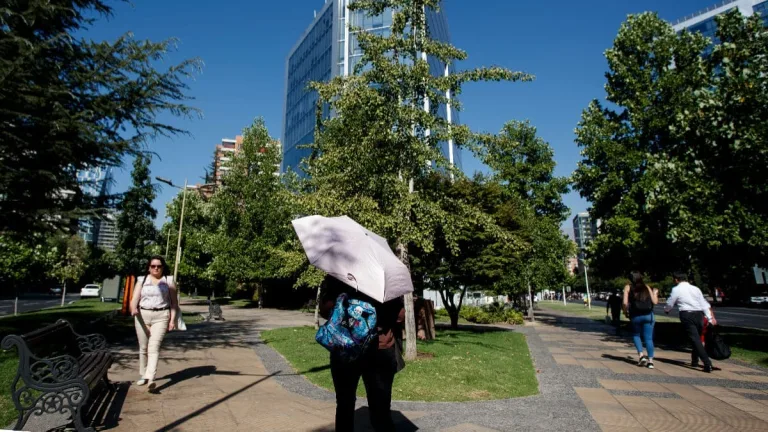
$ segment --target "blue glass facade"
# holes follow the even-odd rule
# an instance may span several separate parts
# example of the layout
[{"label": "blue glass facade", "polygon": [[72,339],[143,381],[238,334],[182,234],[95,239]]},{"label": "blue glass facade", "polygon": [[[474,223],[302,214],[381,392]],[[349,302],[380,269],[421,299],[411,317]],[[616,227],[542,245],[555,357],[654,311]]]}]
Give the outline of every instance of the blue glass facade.
[{"label": "blue glass facade", "polygon": [[333,13],[335,8],[326,7],[321,13],[289,57],[287,61],[286,92],[283,143],[283,170],[289,167],[296,169],[299,165],[302,159],[309,155],[311,150],[299,147],[313,142],[316,106],[318,98],[316,92],[308,91],[307,86],[314,81],[329,81],[332,76]]},{"label": "blue glass facade", "polygon": [[[93,197],[101,197],[109,194],[112,179],[110,167],[95,167],[89,169],[83,170],[77,173],[77,179],[83,193]],[[88,244],[95,244],[98,240],[98,219],[94,218],[84,218],[79,221],[78,235]]]},{"label": "blue glass facade", "polygon": [[768,1],[767,1],[760,3],[753,6],[753,10],[755,13],[759,13],[762,20],[764,26],[768,27]]},{"label": "blue glass facade", "polygon": [[[317,94],[306,89],[310,81],[327,81],[336,76],[347,76],[353,74],[363,55],[356,36],[356,31],[348,32],[346,24],[348,18],[351,27],[385,36],[390,35],[393,16],[392,10],[386,10],[383,14],[370,18],[360,11],[348,11],[346,7],[349,0],[328,0],[323,9],[289,56],[287,62],[285,113],[283,128],[283,171],[290,167],[295,171],[303,158],[309,156],[309,149],[303,149],[299,147],[313,142],[316,113]],[[446,19],[444,13],[428,10],[427,21],[432,38],[445,42],[451,42]],[[445,72],[445,67],[438,59],[428,58],[432,74],[442,76]],[[449,143],[442,143],[443,151],[447,158],[452,152],[454,164],[461,167],[461,158],[458,150],[451,152]],[[440,116],[447,119],[448,111],[444,104],[437,108]],[[450,119],[452,123],[459,123],[458,112],[452,108]],[[324,116],[331,115],[326,109]],[[452,66],[449,72],[453,72]]]}]

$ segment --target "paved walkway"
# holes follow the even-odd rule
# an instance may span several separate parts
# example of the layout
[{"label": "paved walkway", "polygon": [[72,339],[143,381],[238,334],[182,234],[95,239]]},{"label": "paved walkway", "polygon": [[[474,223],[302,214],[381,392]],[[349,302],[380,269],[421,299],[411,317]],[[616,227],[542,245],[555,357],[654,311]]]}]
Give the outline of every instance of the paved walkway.
[{"label": "paved walkway", "polygon": [[[679,431],[696,430],[719,431],[768,431],[768,376],[767,372],[728,362],[718,363],[723,371],[707,374],[685,367],[686,353],[658,350],[655,371],[636,367],[631,356],[636,355],[627,340],[607,335],[608,326],[586,319],[550,314],[540,318],[536,325],[514,329],[527,335],[540,384],[541,395],[526,398],[468,403],[392,403],[399,430],[412,431],[481,432],[504,431]],[[312,315],[285,311],[224,308],[226,321],[198,325],[183,333],[174,332],[166,340],[159,370],[159,395],[147,394],[143,388],[128,384],[138,378],[136,354],[132,347],[122,350],[110,374],[111,380],[124,382],[116,390],[105,395],[92,414],[98,429],[122,431],[333,431],[334,398],[332,393],[316,387],[294,372],[281,356],[259,342],[257,331],[277,327],[311,325]],[[357,422],[359,430],[370,430],[364,401],[358,401]],[[32,427],[28,430],[48,430]]]}]

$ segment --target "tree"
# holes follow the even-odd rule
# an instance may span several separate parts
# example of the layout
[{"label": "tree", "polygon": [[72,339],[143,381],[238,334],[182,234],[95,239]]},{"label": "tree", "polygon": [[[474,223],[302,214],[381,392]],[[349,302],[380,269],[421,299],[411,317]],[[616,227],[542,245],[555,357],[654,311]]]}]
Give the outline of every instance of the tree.
[{"label": "tree", "polygon": [[47,246],[47,240],[38,234],[28,238],[24,241],[0,235],[0,246],[3,252],[0,256],[0,286],[5,293],[18,295],[20,289],[25,284],[40,282],[45,278],[45,274],[49,272],[50,262],[50,250]]},{"label": "tree", "polygon": [[271,138],[263,120],[259,118],[249,127],[244,130],[242,146],[229,165],[230,169],[222,179],[223,184],[212,199],[216,230],[212,240],[213,252],[212,271],[240,284],[248,284],[256,288],[274,280],[293,276],[299,270],[295,266],[306,261],[295,237],[290,222],[295,216],[292,204],[295,200],[281,181],[281,176],[276,174],[281,159],[281,148],[278,141]]},{"label": "tree", "polygon": [[55,237],[52,239],[53,243],[53,249],[56,254],[55,262],[52,267],[49,274],[56,279],[61,281],[63,285],[61,306],[64,306],[68,281],[77,282],[82,277],[86,270],[88,257],[88,249],[83,239],[76,235],[68,237]]},{"label": "tree", "polygon": [[652,14],[632,15],[622,26],[612,48],[605,53],[609,64],[606,88],[610,109],[594,100],[584,112],[577,131],[577,142],[583,149],[583,158],[574,176],[581,195],[592,202],[591,217],[602,220],[601,230],[589,250],[596,269],[606,278],[626,272],[630,268],[646,271],[658,280],[677,267],[697,270],[706,275],[710,284],[734,290],[746,286],[751,265],[768,265],[768,206],[765,193],[768,132],[765,120],[768,116],[768,46],[760,17],[745,18],[735,11],[718,17],[718,45],[708,48],[710,41],[698,34],[675,32],[671,26]]},{"label": "tree", "polygon": [[[541,289],[561,286],[567,278],[565,259],[573,252],[571,242],[560,232],[560,226],[567,216],[568,210],[562,201],[562,195],[568,191],[569,179],[555,176],[554,152],[549,144],[537,135],[537,130],[528,122],[511,121],[504,125],[499,134],[480,136],[474,147],[476,154],[493,171],[488,182],[496,182],[502,195],[501,204],[493,212],[497,224],[518,236],[522,247],[516,249],[500,245],[492,245],[488,248],[497,264],[494,273],[496,290],[511,296],[533,293]],[[532,303],[528,313],[533,316]]]},{"label": "tree", "polygon": [[3,2],[0,26],[0,155],[0,232],[22,236],[34,231],[46,232],[54,228],[68,229],[69,221],[88,215],[104,204],[82,192],[76,176],[77,171],[96,166],[120,166],[124,156],[140,154],[146,141],[160,135],[171,135],[184,132],[157,119],[165,113],[186,117],[196,114],[196,110],[185,105],[187,85],[183,80],[200,68],[200,60],[186,60],[161,72],[155,68],[175,44],[174,40],[160,42],[140,41],[127,34],[112,42],[96,42],[80,37],[100,17],[109,17],[113,9],[101,0],[31,0]]},{"label": "tree", "polygon": [[150,156],[142,153],[135,157],[131,174],[132,185],[124,195],[118,206],[119,214],[117,220],[119,235],[117,253],[121,261],[121,271],[129,275],[136,275],[143,274],[147,271],[145,265],[148,258],[147,246],[156,239],[156,229],[153,222],[158,212],[151,206],[156,196],[156,187],[152,184],[149,166],[151,161]]},{"label": "tree", "polygon": [[[476,81],[522,81],[533,79],[529,75],[496,67],[463,71],[446,76],[433,77],[427,59],[432,58],[449,67],[466,58],[466,53],[448,44],[432,39],[425,19],[425,9],[438,9],[440,0],[359,0],[350,4],[350,11],[378,15],[389,9],[394,10],[391,34],[384,36],[352,29],[364,54],[353,76],[337,77],[327,83],[314,83],[311,87],[319,92],[318,113],[319,117],[312,157],[306,163],[309,194],[304,201],[306,212],[332,216],[346,214],[388,239],[403,262],[410,265],[409,246],[432,252],[438,230],[444,229],[449,248],[458,248],[457,232],[464,227],[478,223],[492,223],[489,217],[460,202],[455,203],[462,210],[457,213],[446,212],[440,202],[433,202],[421,191],[434,170],[444,170],[458,177],[462,176],[441,152],[442,143],[451,142],[460,147],[466,144],[472,135],[468,127],[451,123],[438,115],[439,107],[449,105],[458,110],[461,106],[455,99],[464,83]],[[405,297],[406,315],[406,360],[416,357],[414,313],[411,294]],[[329,118],[321,118],[326,107],[335,115]]]}]

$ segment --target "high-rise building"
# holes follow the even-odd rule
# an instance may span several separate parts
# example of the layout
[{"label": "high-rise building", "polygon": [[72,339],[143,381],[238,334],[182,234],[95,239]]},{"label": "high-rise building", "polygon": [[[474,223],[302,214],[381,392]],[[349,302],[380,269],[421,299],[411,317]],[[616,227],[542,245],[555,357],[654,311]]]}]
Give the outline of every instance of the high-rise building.
[{"label": "high-rise building", "polygon": [[[291,168],[297,171],[301,160],[309,155],[310,150],[302,147],[313,142],[316,116],[317,93],[306,89],[311,81],[326,82],[337,76],[347,76],[353,73],[363,54],[355,32],[350,32],[350,27],[359,28],[369,32],[385,36],[391,33],[393,11],[388,9],[378,16],[370,17],[361,11],[349,11],[347,7],[351,0],[326,0],[322,9],[316,13],[313,21],[290,52],[286,61],[286,84],[283,123],[283,170]],[[442,8],[440,11],[428,10],[426,14],[427,24],[432,38],[445,42],[450,42],[447,21]],[[443,153],[450,162],[461,168],[461,155],[452,142],[442,144]],[[453,65],[447,67],[436,58],[430,56],[427,60],[433,75],[442,76],[453,72]],[[459,123],[458,111],[442,104],[438,109],[439,115],[452,123]],[[327,110],[324,115],[331,115]]]},{"label": "high-rise building", "polygon": [[586,212],[582,212],[577,214],[573,219],[574,239],[577,247],[578,267],[580,272],[583,268],[583,261],[585,257],[585,253],[584,251],[590,241],[591,242],[597,235],[598,229],[596,221],[592,220],[590,214]]},{"label": "high-rise building", "polygon": [[215,161],[215,170],[213,174],[215,184],[219,187],[222,183],[222,176],[232,168],[228,166],[236,152],[242,145],[243,137],[237,135],[235,139],[222,138],[221,143],[216,146]]},{"label": "high-rise building", "polygon": [[[750,16],[756,13],[760,14],[765,25],[768,26],[768,0],[727,0],[723,2],[682,18],[673,23],[674,30],[679,31],[686,29],[692,32],[698,32],[707,37],[711,38],[714,44],[720,43],[716,36],[717,27],[716,18],[717,16],[735,9],[739,10],[744,16]],[[709,54],[712,49],[711,45],[704,54]]]},{"label": "high-rise building", "polygon": [[[77,179],[83,193],[92,197],[101,197],[109,195],[112,181],[112,172],[111,167],[93,167],[77,173]],[[80,220],[78,224],[78,235],[88,244],[98,244],[98,231],[97,227],[99,220],[98,218],[88,217]]]},{"label": "high-rise building", "polygon": [[115,251],[118,243],[119,232],[117,226],[117,211],[108,211],[106,214],[96,220],[95,224],[96,232],[96,246],[107,251]]}]

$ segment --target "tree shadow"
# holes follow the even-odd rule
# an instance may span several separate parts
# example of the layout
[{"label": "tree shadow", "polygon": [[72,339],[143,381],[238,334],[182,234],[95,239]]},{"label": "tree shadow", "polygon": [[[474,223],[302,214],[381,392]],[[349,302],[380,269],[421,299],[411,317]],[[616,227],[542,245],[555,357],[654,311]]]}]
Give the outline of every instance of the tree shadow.
[{"label": "tree shadow", "polygon": [[155,388],[154,393],[160,394],[162,390],[169,388],[181,382],[193,379],[201,378],[205,376],[215,375],[232,376],[246,376],[263,377],[267,375],[255,374],[246,374],[236,371],[232,371],[218,370],[214,365],[208,365],[204,366],[197,366],[184,369],[167,375],[157,379],[158,381],[165,380],[169,380]]},{"label": "tree shadow", "polygon": [[[372,425],[370,419],[370,411],[368,406],[358,408],[355,412],[355,426],[354,431],[367,432],[375,430]],[[420,429],[412,422],[400,411],[392,411],[392,418],[395,426],[395,430],[399,432],[414,432]],[[319,428],[312,429],[312,432],[331,432],[335,431],[335,425],[329,425]]]}]

